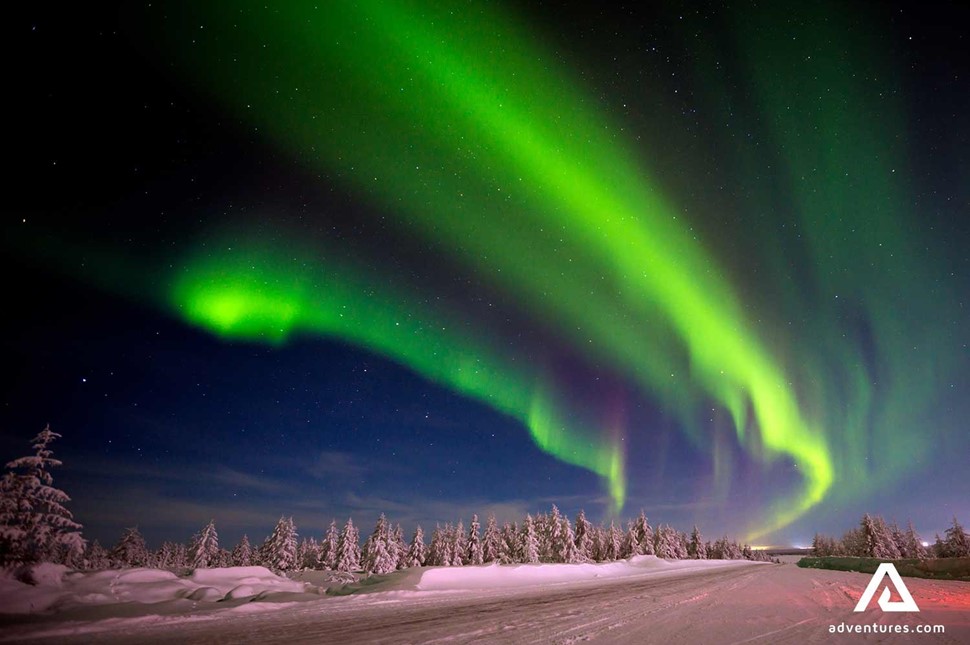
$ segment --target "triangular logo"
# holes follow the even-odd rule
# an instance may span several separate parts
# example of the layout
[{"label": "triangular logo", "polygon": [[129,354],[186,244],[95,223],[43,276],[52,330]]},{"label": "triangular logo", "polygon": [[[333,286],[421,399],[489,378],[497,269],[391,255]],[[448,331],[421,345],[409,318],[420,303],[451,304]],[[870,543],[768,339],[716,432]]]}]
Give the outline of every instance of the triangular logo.
[{"label": "triangular logo", "polygon": [[884,612],[916,612],[920,611],[908,589],[892,563],[881,563],[876,571],[854,610],[856,613],[865,611],[883,579],[888,575],[902,600],[898,601],[890,601],[890,590],[888,586],[884,589],[877,603]]}]

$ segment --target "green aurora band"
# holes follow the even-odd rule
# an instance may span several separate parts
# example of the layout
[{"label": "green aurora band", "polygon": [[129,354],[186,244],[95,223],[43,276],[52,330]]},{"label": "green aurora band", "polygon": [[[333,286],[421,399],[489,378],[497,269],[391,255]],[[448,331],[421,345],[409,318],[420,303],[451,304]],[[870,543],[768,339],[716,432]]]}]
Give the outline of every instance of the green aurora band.
[{"label": "green aurora band", "polygon": [[[616,510],[622,507],[625,496],[624,456],[617,445],[607,444],[558,414],[566,405],[553,388],[543,384],[542,374],[531,372],[528,365],[505,358],[468,324],[458,324],[425,303],[419,310],[411,303],[424,302],[399,283],[391,290],[359,268],[349,268],[326,258],[319,248],[301,250],[299,242],[272,245],[233,234],[232,248],[219,255],[201,254],[184,262],[189,269],[172,284],[172,297],[183,317],[224,337],[281,344],[294,333],[325,335],[353,343],[408,366],[428,379],[451,388],[523,422],[538,447],[568,463],[593,471],[605,479]],[[227,250],[227,243],[213,245]]]},{"label": "green aurora band", "polygon": [[[288,3],[270,9],[247,3],[233,13],[208,6],[189,6],[161,32],[184,69],[231,112],[313,168],[345,184],[408,231],[423,237],[434,249],[510,295],[539,322],[552,326],[580,351],[628,375],[678,416],[689,432],[697,403],[712,398],[730,412],[740,444],[766,465],[784,456],[796,466],[804,481],[798,491],[783,493],[749,537],[754,538],[787,525],[824,499],[835,479],[832,451],[818,419],[809,418],[782,363],[773,357],[722,270],[622,139],[621,128],[589,106],[594,102],[551,62],[552,58],[515,19],[481,7],[463,8],[474,15],[454,16],[450,6],[364,0],[356,3]],[[616,507],[622,506],[625,485],[618,443],[586,447],[588,434],[540,419],[555,413],[555,397],[536,396],[535,375],[521,374],[489,350],[459,336],[435,334],[428,345],[391,325],[406,309],[387,295],[363,300],[350,279],[302,282],[285,272],[287,263],[269,261],[280,273],[268,276],[244,259],[238,262],[205,253],[186,264],[172,296],[177,313],[224,336],[280,341],[293,329],[335,336],[398,360],[416,371],[521,419],[543,450],[606,477]],[[483,377],[471,379],[462,356],[474,356]],[[406,312],[424,330],[436,326],[421,311]],[[438,363],[428,348],[455,359]],[[283,258],[283,249],[256,251]],[[301,284],[294,292],[278,285]]]}]

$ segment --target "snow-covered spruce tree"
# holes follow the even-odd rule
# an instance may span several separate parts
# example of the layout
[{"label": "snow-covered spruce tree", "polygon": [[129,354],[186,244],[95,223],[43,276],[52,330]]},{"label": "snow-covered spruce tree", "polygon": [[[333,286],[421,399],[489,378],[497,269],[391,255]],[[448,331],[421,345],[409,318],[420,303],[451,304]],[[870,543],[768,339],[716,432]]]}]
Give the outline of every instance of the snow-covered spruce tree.
[{"label": "snow-covered spruce tree", "polygon": [[339,571],[350,572],[356,571],[360,569],[360,558],[359,533],[358,529],[353,525],[352,518],[349,518],[341,533],[338,544],[335,570]]},{"label": "snow-covered spruce tree", "polygon": [[928,555],[926,547],[924,546],[920,537],[914,528],[912,522],[909,520],[907,530],[904,536],[905,552],[904,557],[909,558],[926,559]]},{"label": "snow-covered spruce tree", "polygon": [[586,517],[582,508],[577,515],[575,525],[575,541],[577,558],[577,562],[585,562],[593,559],[593,545],[592,526]]},{"label": "snow-covered spruce tree", "polygon": [[320,546],[313,537],[309,537],[300,541],[297,554],[297,560],[299,568],[306,570],[312,570],[317,568],[320,554]]},{"label": "snow-covered spruce tree", "polygon": [[214,520],[211,520],[200,532],[193,536],[189,552],[190,566],[193,568],[207,568],[218,566],[216,562],[219,550],[218,535],[215,527]]},{"label": "snow-covered spruce tree", "polygon": [[521,557],[521,561],[525,563],[538,563],[540,557],[539,550],[540,546],[533,519],[531,515],[527,514],[521,532],[521,545],[520,549]]},{"label": "snow-covered spruce tree", "polygon": [[676,539],[676,532],[670,527],[666,525],[659,525],[656,530],[655,535],[655,554],[658,558],[667,559],[672,559],[676,558],[676,547],[674,543]]},{"label": "snow-covered spruce tree", "polygon": [[635,527],[637,539],[637,543],[639,547],[638,555],[654,555],[654,535],[652,527],[649,524],[642,508],[639,514],[635,521]]},{"label": "snow-covered spruce tree", "polygon": [[586,561],[580,557],[575,544],[575,536],[568,518],[564,513],[561,518],[560,540],[556,548],[556,556],[558,561],[571,564]]},{"label": "snow-covered spruce tree", "polygon": [[847,531],[840,540],[841,551],[845,556],[863,557],[867,557],[867,549],[865,536],[860,528],[854,528]]},{"label": "snow-covered spruce tree", "polygon": [[970,538],[956,517],[955,515],[952,521],[952,525],[944,531],[945,540],[944,538],[945,551],[948,557],[970,557]]},{"label": "snow-covered spruce tree", "polygon": [[71,500],[67,494],[53,485],[51,469],[63,464],[54,457],[49,445],[62,435],[51,431],[48,424],[32,441],[33,455],[19,458],[5,464],[8,471],[0,481],[0,565],[21,562],[53,561],[78,565],[85,548],[85,542],[81,535],[82,526],[73,519],[73,514],[64,506]]},{"label": "snow-covered spruce tree", "polygon": [[604,559],[608,561],[614,561],[620,558],[622,546],[622,534],[618,527],[616,527],[615,522],[611,520],[611,525],[606,536]]},{"label": "snow-covered spruce tree", "polygon": [[149,560],[147,547],[144,539],[136,526],[125,529],[118,543],[110,550],[110,556],[113,566],[122,567],[143,567],[148,565]]},{"label": "snow-covered spruce tree", "polygon": [[862,536],[864,549],[863,557],[868,557],[884,559],[899,559],[899,553],[887,527],[883,519],[879,516],[873,517],[866,513],[860,522],[860,528]]},{"label": "snow-covered spruce tree", "polygon": [[479,534],[480,526],[477,514],[473,514],[467,541],[465,560],[469,565],[479,565],[484,563],[484,556],[483,549]]},{"label": "snow-covered spruce tree", "polygon": [[825,557],[837,555],[838,549],[837,544],[835,539],[831,537],[816,533],[813,539],[812,546],[813,555],[817,557]]},{"label": "snow-covered spruce tree", "polygon": [[602,562],[607,560],[607,530],[601,525],[597,525],[593,527],[591,553],[591,559],[597,562]]},{"label": "snow-covered spruce tree", "polygon": [[544,518],[544,525],[541,535],[543,537],[540,554],[540,557],[543,562],[560,562],[558,557],[559,547],[562,539],[561,532],[562,525],[561,520],[561,513],[557,506],[553,504],[549,515]]},{"label": "snow-covered spruce tree", "polygon": [[407,568],[423,566],[426,558],[426,548],[424,542],[424,536],[422,528],[419,524],[415,531],[412,541],[407,550],[404,561]]},{"label": "snow-covered spruce tree", "polygon": [[271,535],[267,537],[260,549],[260,558],[262,565],[278,572],[285,572],[295,569],[297,565],[297,545],[298,535],[292,517],[280,517]]},{"label": "snow-covered spruce tree", "polygon": [[638,554],[640,547],[637,541],[637,536],[634,523],[632,520],[628,522],[628,527],[623,539],[620,556],[623,559],[632,557]]},{"label": "snow-covered spruce tree", "polygon": [[437,524],[435,530],[433,531],[430,543],[426,553],[425,562],[425,566],[447,566],[447,560],[445,556],[445,551],[444,547],[445,537],[444,532],[440,524]]},{"label": "snow-covered spruce tree", "polygon": [[327,570],[332,570],[336,569],[339,540],[339,535],[335,520],[332,520],[328,528],[326,535],[320,545],[320,552],[319,556],[318,567]]},{"label": "snow-covered spruce tree", "polygon": [[244,534],[231,553],[231,566],[243,567],[247,567],[252,565],[253,550],[249,540],[248,535]]},{"label": "snow-covered spruce tree", "polygon": [[907,549],[905,535],[898,525],[895,520],[890,524],[888,526],[888,531],[893,543],[900,558],[905,557],[905,553]]},{"label": "snow-covered spruce tree", "polygon": [[467,550],[463,521],[459,520],[451,535],[452,542],[450,552],[451,560],[450,562],[452,566],[463,566],[465,563],[465,554]]},{"label": "snow-covered spruce tree", "polygon": [[95,540],[88,544],[83,557],[83,568],[87,570],[96,571],[104,570],[110,568],[110,562],[107,550],[103,548],[99,541]]},{"label": "snow-covered spruce tree", "polygon": [[408,548],[408,544],[404,539],[404,534],[401,526],[398,522],[395,527],[392,536],[393,557],[396,565],[396,569],[402,569],[406,568],[405,562]]},{"label": "snow-covered spruce tree", "polygon": [[503,524],[501,532],[501,539],[499,553],[499,562],[503,564],[509,564],[519,562],[519,542],[518,529],[511,523],[507,522]]},{"label": "snow-covered spruce tree", "polygon": [[929,548],[933,558],[944,558],[949,557],[947,552],[946,545],[939,534],[935,534],[935,539],[934,544]]},{"label": "snow-covered spruce tree", "polygon": [[494,514],[490,513],[487,519],[486,527],[482,543],[483,563],[489,563],[499,561],[501,552],[501,537]]},{"label": "snow-covered spruce tree", "polygon": [[692,530],[687,548],[687,554],[689,559],[707,559],[707,555],[704,542],[698,528],[695,524],[692,529]]},{"label": "snow-covered spruce tree", "polygon": [[454,545],[455,541],[454,534],[455,529],[451,523],[446,523],[441,530],[440,555],[440,566],[452,566],[454,559]]},{"label": "snow-covered spruce tree", "polygon": [[677,532],[676,549],[676,559],[688,559],[688,552],[689,538],[687,534],[683,532]]},{"label": "snow-covered spruce tree", "polygon": [[392,538],[389,525],[383,512],[379,518],[371,535],[366,542],[362,554],[361,566],[366,572],[379,575],[383,575],[395,571],[397,564],[397,559],[392,551],[391,542]]}]

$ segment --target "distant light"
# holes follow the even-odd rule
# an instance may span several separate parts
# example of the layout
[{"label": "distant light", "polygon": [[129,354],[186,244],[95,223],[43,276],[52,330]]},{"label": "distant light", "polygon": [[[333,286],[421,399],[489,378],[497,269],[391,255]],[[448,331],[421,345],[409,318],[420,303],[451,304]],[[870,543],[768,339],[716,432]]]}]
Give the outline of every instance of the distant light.
[{"label": "distant light", "polygon": [[929,542],[924,540],[924,541],[921,542],[923,547],[927,547],[929,546]]}]

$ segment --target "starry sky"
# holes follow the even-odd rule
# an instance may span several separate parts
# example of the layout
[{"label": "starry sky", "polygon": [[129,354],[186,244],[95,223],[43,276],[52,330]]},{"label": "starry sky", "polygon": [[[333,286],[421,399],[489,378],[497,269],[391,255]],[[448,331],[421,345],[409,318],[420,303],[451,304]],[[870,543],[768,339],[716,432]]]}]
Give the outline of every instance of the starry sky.
[{"label": "starry sky", "polygon": [[0,457],[14,459],[46,422],[64,437],[54,448],[66,464],[57,475],[89,537],[112,543],[123,527],[137,525],[152,543],[186,538],[213,517],[225,542],[267,534],[280,514],[293,515],[302,535],[319,535],[332,518],[351,516],[366,528],[382,511],[408,528],[492,513],[510,521],[552,505],[607,521],[645,510],[651,520],[767,544],[804,544],[815,531],[839,534],[866,511],[913,523],[929,538],[955,515],[970,519],[970,485],[964,465],[970,445],[970,322],[966,298],[970,285],[970,70],[967,8],[914,3],[715,4],[662,2],[608,9],[589,3],[457,3],[361,0],[354,3],[130,3],[22,10],[5,23],[8,165],[2,224],[7,293]]}]

